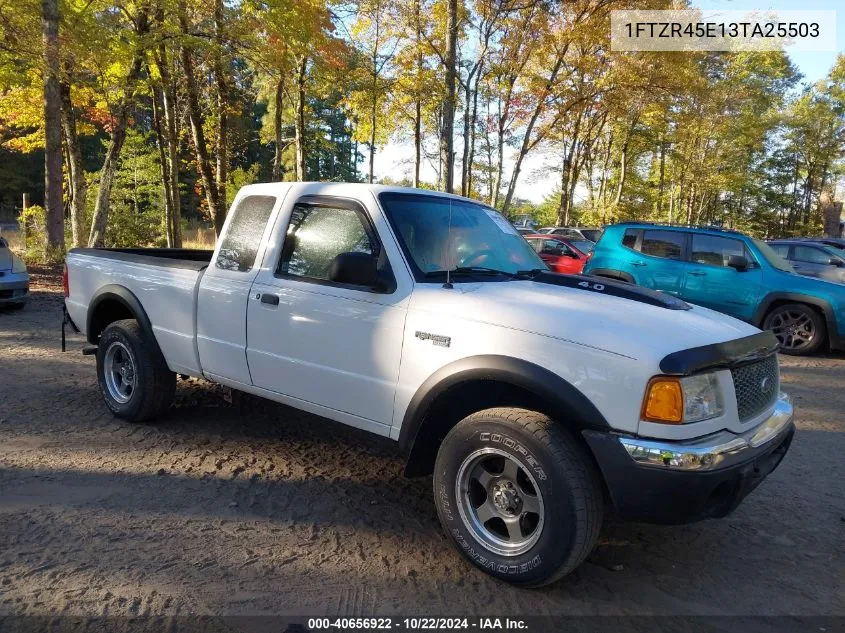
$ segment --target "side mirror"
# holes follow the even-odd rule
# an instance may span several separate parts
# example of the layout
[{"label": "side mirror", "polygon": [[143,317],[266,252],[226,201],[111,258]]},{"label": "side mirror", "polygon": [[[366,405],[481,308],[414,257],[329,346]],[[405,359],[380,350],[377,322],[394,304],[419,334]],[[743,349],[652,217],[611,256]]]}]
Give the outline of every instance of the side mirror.
[{"label": "side mirror", "polygon": [[748,269],[749,263],[746,257],[739,255],[730,255],[727,266],[733,268],[738,272],[743,272]]},{"label": "side mirror", "polygon": [[833,266],[839,267],[843,267],[844,264],[845,266],[845,261],[842,260],[834,257],[829,258],[829,264]]},{"label": "side mirror", "polygon": [[369,287],[375,287],[378,283],[377,259],[370,254],[355,252],[345,252],[338,255],[332,260],[329,270],[329,279],[334,282]]}]

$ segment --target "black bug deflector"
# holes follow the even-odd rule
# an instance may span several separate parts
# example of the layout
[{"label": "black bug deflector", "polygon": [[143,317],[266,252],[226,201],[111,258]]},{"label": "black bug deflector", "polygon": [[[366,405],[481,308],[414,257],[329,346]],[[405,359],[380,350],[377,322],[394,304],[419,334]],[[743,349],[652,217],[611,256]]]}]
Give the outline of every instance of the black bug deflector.
[{"label": "black bug deflector", "polygon": [[715,344],[692,348],[672,353],[664,357],[660,363],[660,369],[664,374],[675,375],[690,375],[701,371],[720,368],[724,369],[738,367],[770,356],[778,350],[778,341],[772,332],[766,331],[742,338]]},{"label": "black bug deflector", "polygon": [[630,300],[672,310],[690,310],[691,306],[685,302],[669,294],[664,293],[622,282],[604,278],[598,278],[585,275],[567,275],[548,272],[543,272],[532,278],[534,282],[582,290]]}]

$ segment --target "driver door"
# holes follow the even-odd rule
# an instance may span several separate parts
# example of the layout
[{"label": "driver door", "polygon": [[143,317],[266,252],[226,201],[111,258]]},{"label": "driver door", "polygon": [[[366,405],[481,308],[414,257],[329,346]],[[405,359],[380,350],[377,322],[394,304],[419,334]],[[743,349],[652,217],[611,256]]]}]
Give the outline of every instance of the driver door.
[{"label": "driver door", "polygon": [[299,401],[346,414],[343,421],[387,434],[393,415],[393,401],[398,376],[408,292],[394,286],[382,291],[330,281],[330,265],[337,255],[348,252],[367,253],[380,260],[379,266],[391,275],[389,261],[366,208],[357,201],[323,196],[304,196],[295,201],[287,214],[283,209],[284,238],[272,261],[266,261],[252,287],[247,314],[247,358],[254,385]]}]

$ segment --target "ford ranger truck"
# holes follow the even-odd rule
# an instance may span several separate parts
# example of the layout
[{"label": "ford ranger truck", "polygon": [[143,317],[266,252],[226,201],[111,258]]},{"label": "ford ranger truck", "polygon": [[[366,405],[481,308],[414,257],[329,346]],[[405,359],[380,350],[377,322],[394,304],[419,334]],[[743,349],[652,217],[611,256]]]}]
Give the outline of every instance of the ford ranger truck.
[{"label": "ford ranger truck", "polygon": [[622,519],[674,524],[725,516],[780,463],[794,435],[792,404],[780,390],[776,337],[749,324],[665,294],[616,281],[551,273],[516,229],[491,207],[457,196],[397,187],[333,183],[273,183],[246,186],[237,194],[214,252],[158,249],[72,249],[66,259],[66,313],[96,349],[98,383],[107,407],[118,417],[136,423],[165,415],[174,393],[176,374],[199,377],[396,440],[406,459],[406,476],[433,475],[434,501],[443,528],[464,557],[489,574],[524,587],[548,584],[577,568],[594,548],[605,512]]}]

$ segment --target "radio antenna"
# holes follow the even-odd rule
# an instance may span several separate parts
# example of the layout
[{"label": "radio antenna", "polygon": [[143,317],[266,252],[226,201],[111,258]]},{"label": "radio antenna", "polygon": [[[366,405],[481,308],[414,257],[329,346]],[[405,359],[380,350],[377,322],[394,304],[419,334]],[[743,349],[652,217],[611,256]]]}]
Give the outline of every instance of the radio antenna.
[{"label": "radio antenna", "polygon": [[[452,212],[452,201],[450,196],[449,199],[449,208],[447,234],[447,254],[452,253],[451,234]],[[453,289],[450,279],[451,268],[454,267],[454,257],[452,257],[452,262],[447,265],[446,277],[446,281],[443,286],[444,289]]]}]

